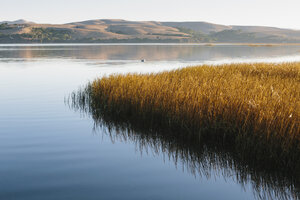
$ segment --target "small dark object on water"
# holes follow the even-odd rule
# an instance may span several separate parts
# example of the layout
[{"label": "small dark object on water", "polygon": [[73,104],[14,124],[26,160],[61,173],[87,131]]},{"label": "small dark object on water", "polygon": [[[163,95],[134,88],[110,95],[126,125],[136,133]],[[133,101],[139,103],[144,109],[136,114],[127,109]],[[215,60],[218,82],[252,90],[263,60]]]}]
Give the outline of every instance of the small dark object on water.
[{"label": "small dark object on water", "polygon": [[145,62],[147,60],[143,59],[142,58],[141,62]]}]

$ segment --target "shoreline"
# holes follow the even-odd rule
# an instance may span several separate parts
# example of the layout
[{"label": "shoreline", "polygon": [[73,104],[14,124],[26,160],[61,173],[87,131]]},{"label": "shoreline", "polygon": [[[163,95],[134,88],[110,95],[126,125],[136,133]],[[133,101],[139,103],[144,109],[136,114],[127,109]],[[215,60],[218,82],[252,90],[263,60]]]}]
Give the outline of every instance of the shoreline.
[{"label": "shoreline", "polygon": [[75,43],[69,42],[71,43],[0,43],[0,46],[99,46],[104,45],[102,46],[111,45],[125,45],[123,46],[129,45],[135,46],[143,45],[147,45],[151,46],[151,45],[172,46],[223,46],[241,46],[258,47],[262,46],[262,47],[266,46],[270,47],[275,46],[300,46],[300,43],[166,43],[141,43],[123,42],[117,43],[119,42],[113,43],[92,43],[94,42],[89,43],[83,42],[84,43],[78,42],[73,42]]}]

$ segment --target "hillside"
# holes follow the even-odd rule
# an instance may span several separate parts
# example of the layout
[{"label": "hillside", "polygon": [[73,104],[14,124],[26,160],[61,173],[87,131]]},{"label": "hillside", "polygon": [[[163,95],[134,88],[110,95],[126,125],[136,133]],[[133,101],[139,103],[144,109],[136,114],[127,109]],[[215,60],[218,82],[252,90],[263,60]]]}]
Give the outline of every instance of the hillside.
[{"label": "hillside", "polygon": [[38,24],[24,20],[19,20],[11,22],[8,21],[0,22],[0,43],[43,43],[66,42],[176,42],[207,42],[211,43],[216,42],[247,43],[300,43],[300,30],[283,29],[271,27],[251,26],[228,26],[203,22],[168,22],[146,21],[130,21],[115,19],[101,19],[63,24]]}]

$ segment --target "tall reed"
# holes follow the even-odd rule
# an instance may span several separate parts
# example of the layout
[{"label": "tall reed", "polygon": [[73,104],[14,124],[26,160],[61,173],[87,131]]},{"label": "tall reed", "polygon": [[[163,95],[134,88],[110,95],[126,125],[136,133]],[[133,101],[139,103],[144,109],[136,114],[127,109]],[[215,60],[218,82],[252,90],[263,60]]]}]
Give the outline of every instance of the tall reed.
[{"label": "tall reed", "polygon": [[262,63],[254,64],[235,64],[215,66],[206,66],[190,67],[167,72],[147,74],[143,75],[139,74],[115,75],[98,79],[91,83],[88,88],[90,93],[89,99],[94,108],[98,108],[107,113],[112,113],[120,118],[142,121],[155,127],[172,127],[175,135],[176,130],[184,131],[186,135],[192,134],[201,137],[219,137],[230,141],[243,151],[247,151],[258,159],[277,158],[282,154],[290,156],[281,161],[287,164],[300,165],[300,130],[299,126],[300,118],[300,63],[268,64]]}]

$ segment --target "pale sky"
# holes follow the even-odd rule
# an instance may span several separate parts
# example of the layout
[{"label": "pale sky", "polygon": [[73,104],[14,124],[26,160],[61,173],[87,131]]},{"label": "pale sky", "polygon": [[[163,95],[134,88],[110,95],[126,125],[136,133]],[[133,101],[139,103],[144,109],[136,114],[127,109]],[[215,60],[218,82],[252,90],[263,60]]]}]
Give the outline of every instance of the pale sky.
[{"label": "pale sky", "polygon": [[230,25],[254,25],[273,26],[287,28],[300,29],[300,0],[183,0],[179,1],[173,0],[79,0],[0,0],[0,21],[23,19],[40,23],[64,23],[94,19],[120,19],[144,21],[204,21],[221,24]]}]

